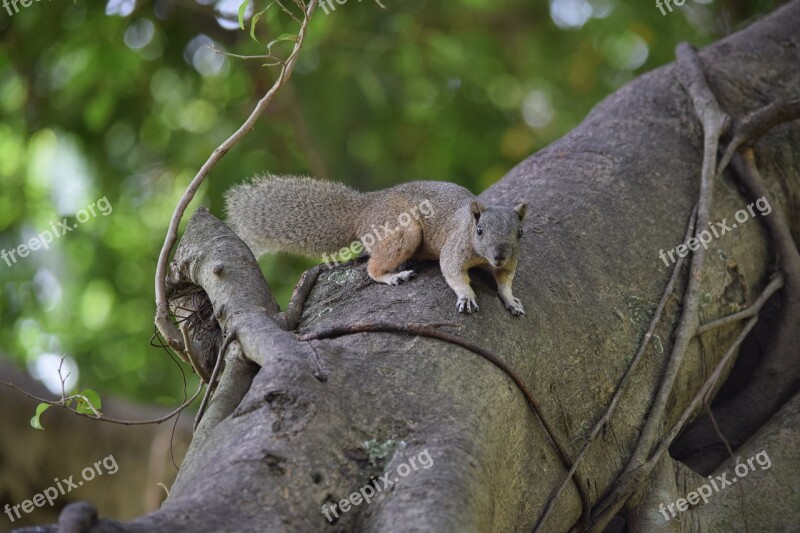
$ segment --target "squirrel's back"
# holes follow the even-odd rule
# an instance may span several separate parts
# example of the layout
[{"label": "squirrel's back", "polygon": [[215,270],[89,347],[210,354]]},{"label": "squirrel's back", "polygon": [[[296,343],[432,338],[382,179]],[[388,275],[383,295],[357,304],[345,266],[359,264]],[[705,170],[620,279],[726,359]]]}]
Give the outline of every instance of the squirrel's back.
[{"label": "squirrel's back", "polygon": [[365,195],[341,183],[304,177],[266,175],[233,188],[226,194],[227,221],[257,257],[269,252],[282,251],[303,255],[320,255],[337,251],[357,239],[356,228],[353,220],[361,211],[365,202]]}]

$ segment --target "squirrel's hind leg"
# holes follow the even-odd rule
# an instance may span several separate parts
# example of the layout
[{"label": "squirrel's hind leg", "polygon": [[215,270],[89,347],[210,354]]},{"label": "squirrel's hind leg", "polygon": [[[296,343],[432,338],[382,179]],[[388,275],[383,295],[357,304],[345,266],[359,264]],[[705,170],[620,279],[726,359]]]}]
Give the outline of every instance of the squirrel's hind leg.
[{"label": "squirrel's hind leg", "polygon": [[369,257],[367,270],[370,277],[377,282],[392,285],[397,285],[416,276],[415,271],[409,270],[393,272],[411,258],[422,243],[422,229],[416,224],[411,224],[410,226],[398,229],[378,240],[368,249]]}]

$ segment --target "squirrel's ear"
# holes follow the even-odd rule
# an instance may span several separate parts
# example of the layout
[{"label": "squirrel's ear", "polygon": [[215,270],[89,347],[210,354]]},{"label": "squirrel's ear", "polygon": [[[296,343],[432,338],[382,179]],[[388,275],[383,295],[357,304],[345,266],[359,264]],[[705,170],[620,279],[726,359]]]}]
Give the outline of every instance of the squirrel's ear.
[{"label": "squirrel's ear", "polygon": [[527,209],[527,204],[523,202],[523,203],[518,204],[514,209],[517,213],[519,217],[520,221],[523,221],[525,217]]},{"label": "squirrel's ear", "polygon": [[486,206],[482,203],[476,200],[472,200],[470,204],[470,209],[476,221],[478,221],[482,212],[486,210]]}]

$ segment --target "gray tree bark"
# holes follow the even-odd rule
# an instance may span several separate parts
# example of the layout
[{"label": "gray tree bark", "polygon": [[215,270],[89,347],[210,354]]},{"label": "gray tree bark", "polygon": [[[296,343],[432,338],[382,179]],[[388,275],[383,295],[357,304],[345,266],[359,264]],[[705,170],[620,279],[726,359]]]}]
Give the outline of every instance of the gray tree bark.
[{"label": "gray tree bark", "polygon": [[[689,97],[677,80],[674,64],[639,77],[603,101],[576,130],[523,162],[481,196],[485,202],[511,205],[522,199],[530,205],[515,287],[529,314],[519,320],[508,315],[485,277],[474,277],[481,312],[469,317],[456,314],[453,296],[434,263],[421,266],[417,279],[397,288],[370,283],[362,262],[322,271],[309,296],[295,332],[282,329],[277,307],[250,252],[228,228],[202,209],[191,220],[173,262],[172,288],[202,287],[225,334],[235,339],[226,353],[221,382],[195,437],[169,498],[161,510],[127,523],[98,520],[90,531],[530,531],[567,472],[549,435],[510,376],[472,351],[440,339],[386,332],[356,333],[323,340],[302,340],[297,336],[355,324],[430,324],[492,352],[517,374],[538,402],[545,420],[572,459],[580,452],[592,427],[601,418],[648,325],[672,271],[658,256],[681,242],[699,189],[703,134]],[[772,465],[669,521],[660,518],[659,505],[671,503],[708,480],[667,456],[634,492],[615,502],[633,531],[787,531],[795,527],[800,506],[799,397],[795,395],[736,451],[743,459],[767,450]],[[708,83],[723,108],[736,119],[772,101],[797,98],[800,76],[800,1],[796,1],[699,53]],[[683,272],[655,335],[606,430],[592,443],[575,476],[595,505],[611,492],[635,446],[666,365],[686,277]],[[710,243],[702,278],[701,323],[726,315],[754,302],[776,268],[769,238],[758,212]],[[775,204],[787,217],[793,235],[800,235],[800,124],[787,124],[770,131],[756,146],[757,160]],[[660,426],[668,433],[745,324],[741,322],[693,338]],[[387,471],[397,478],[397,468],[427,450],[433,466],[419,469],[329,523],[321,507],[346,498]],[[714,185],[712,220],[734,222],[734,214],[754,201],[741,191],[735,176],[727,171]],[[578,523],[583,507],[574,482],[558,499],[543,531],[567,531]],[[761,342],[774,333],[764,320],[739,355],[756,366]],[[730,461],[706,466],[717,475],[735,469]],[[581,525],[597,532],[608,524],[607,518]],[[733,378],[743,383],[752,367],[734,371]],[[772,316],[780,316],[779,295]]]}]

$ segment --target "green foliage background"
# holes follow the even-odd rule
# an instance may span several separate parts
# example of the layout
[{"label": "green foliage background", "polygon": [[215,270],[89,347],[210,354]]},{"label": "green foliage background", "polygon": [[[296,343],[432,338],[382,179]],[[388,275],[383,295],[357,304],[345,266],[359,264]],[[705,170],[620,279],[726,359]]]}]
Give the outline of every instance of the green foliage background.
[{"label": "green foliage background", "polygon": [[[9,250],[104,196],[114,211],[91,219],[51,245],[9,266],[0,259],[0,356],[35,369],[43,354],[66,354],[79,365],[79,385],[144,401],[174,404],[184,395],[180,373],[164,352],[148,346],[153,330],[153,281],[155,264],[172,210],[189,181],[216,146],[241,124],[278,73],[260,60],[219,56],[196,44],[213,41],[220,48],[239,55],[262,55],[266,49],[243,30],[222,28],[218,19],[224,7],[232,14],[223,23],[235,22],[237,1],[96,1],[37,1],[13,14],[0,10],[0,249]],[[263,172],[309,174],[340,179],[362,189],[376,189],[412,179],[451,179],[479,193],[521,160],[571,130],[599,100],[637,75],[672,61],[675,44],[685,39],[701,47],[777,6],[772,0],[701,3],[692,0],[664,16],[653,3],[610,0],[464,0],[459,2],[385,1],[386,10],[369,0],[349,0],[327,15],[318,9],[292,81],[249,134],[213,171],[188,213],[203,204],[222,217],[224,190],[240,180]],[[280,255],[263,260],[265,275],[283,303],[303,270],[314,262]],[[258,24],[255,35],[263,44],[298,26],[273,4]],[[556,25],[559,9],[576,18],[574,28]],[[280,43],[274,50],[285,57],[292,43]],[[257,12],[268,6],[263,0],[254,0]]]}]

